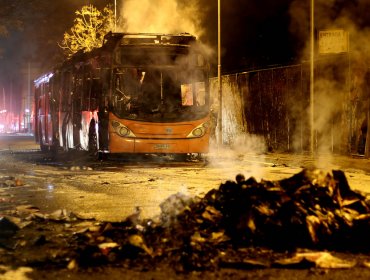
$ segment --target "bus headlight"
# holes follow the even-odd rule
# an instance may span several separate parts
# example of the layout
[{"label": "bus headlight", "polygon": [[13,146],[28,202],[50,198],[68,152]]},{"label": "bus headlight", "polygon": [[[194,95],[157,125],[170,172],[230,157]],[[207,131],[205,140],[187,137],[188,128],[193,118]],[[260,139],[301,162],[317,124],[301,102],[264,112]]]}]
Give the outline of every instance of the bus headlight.
[{"label": "bus headlight", "polygon": [[113,120],[111,123],[112,126],[114,130],[119,136],[124,137],[136,137],[135,135],[129,128],[117,121]]},{"label": "bus headlight", "polygon": [[192,130],[187,136],[187,138],[198,138],[204,136],[209,126],[208,122],[206,122],[201,124]]},{"label": "bus headlight", "polygon": [[130,133],[130,132],[127,127],[125,127],[121,126],[119,129],[118,134],[121,136],[125,137],[129,135]]}]

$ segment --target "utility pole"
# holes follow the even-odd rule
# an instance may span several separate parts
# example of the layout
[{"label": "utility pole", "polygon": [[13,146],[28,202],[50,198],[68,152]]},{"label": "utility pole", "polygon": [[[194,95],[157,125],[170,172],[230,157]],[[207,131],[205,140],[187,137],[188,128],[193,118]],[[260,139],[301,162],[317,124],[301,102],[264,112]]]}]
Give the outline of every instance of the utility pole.
[{"label": "utility pole", "polygon": [[114,0],[114,31],[117,32],[117,0]]},{"label": "utility pole", "polygon": [[314,0],[311,0],[311,11],[310,38],[310,152],[312,156],[314,153],[315,148],[314,125]]},{"label": "utility pole", "polygon": [[223,141],[223,137],[222,135],[223,131],[222,126],[222,118],[223,120],[222,113],[222,87],[221,66],[221,0],[218,0],[218,92],[219,102],[218,123],[218,146],[222,145]]}]

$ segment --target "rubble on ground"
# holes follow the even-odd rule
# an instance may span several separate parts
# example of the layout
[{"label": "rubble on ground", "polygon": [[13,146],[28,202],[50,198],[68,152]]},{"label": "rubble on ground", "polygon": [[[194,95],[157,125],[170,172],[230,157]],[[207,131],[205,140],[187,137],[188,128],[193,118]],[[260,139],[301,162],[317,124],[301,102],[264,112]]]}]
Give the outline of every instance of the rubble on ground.
[{"label": "rubble on ground", "polygon": [[[369,261],[359,264],[334,257],[324,250],[370,253],[370,195],[351,190],[344,173],[338,169],[328,173],[318,170],[305,170],[289,178],[275,182],[263,180],[258,182],[252,177],[246,180],[242,174],[238,174],[235,181],[227,181],[209,192],[203,197],[189,197],[180,193],[172,195],[160,205],[162,211],[158,221],[150,220],[141,220],[139,209],[121,222],[105,222],[85,219],[65,210],[61,210],[50,214],[43,214],[31,206],[19,207],[0,220],[0,231],[5,230],[6,235],[2,236],[0,246],[9,250],[3,260],[14,261],[16,258],[19,266],[39,265],[45,262],[70,269],[100,265],[120,264],[126,267],[138,267],[144,270],[153,268],[160,263],[169,265],[178,271],[203,270],[212,270],[219,267],[248,268],[288,267],[348,268],[358,265],[366,266]],[[36,250],[41,253],[29,259],[15,257],[27,251]],[[31,237],[23,232],[32,228],[36,230]],[[302,248],[310,251],[301,253]]]},{"label": "rubble on ground", "polygon": [[0,187],[15,187],[22,186],[23,184],[22,180],[19,179],[12,176],[2,176],[4,177],[0,177]]}]

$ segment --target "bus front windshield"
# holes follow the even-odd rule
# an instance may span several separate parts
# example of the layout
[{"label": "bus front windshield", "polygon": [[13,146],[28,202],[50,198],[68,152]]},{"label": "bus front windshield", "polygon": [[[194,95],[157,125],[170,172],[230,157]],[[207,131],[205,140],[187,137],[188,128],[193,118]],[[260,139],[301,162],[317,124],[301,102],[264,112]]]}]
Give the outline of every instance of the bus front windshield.
[{"label": "bus front windshield", "polygon": [[208,111],[208,88],[206,72],[202,68],[198,68],[190,70],[180,70],[176,68],[116,68],[114,72],[114,81],[112,106],[113,113],[122,118],[145,121],[160,122],[182,121],[198,119],[207,115]]}]

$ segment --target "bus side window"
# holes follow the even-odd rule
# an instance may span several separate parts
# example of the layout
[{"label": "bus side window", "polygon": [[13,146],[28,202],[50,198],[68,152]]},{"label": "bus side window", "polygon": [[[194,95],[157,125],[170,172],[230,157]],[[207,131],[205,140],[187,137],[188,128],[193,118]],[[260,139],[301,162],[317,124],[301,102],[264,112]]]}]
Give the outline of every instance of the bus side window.
[{"label": "bus side window", "polygon": [[38,114],[41,115],[43,114],[42,107],[42,97],[40,94],[38,102]]},{"label": "bus side window", "polygon": [[73,94],[71,95],[72,99],[72,105],[74,110],[76,111],[80,111],[81,109],[81,98],[83,94],[83,81],[81,73],[77,74],[75,79],[74,80],[74,85]]},{"label": "bus side window", "polygon": [[98,102],[99,96],[102,90],[102,86],[101,81],[99,78],[93,78],[91,82],[90,100],[89,110],[92,111],[96,110],[98,106]]},{"label": "bus side window", "polygon": [[89,73],[84,74],[82,90],[83,92],[81,100],[81,110],[84,111],[90,110],[89,109],[89,103],[91,87],[92,82]]},{"label": "bus side window", "polygon": [[62,104],[61,109],[62,112],[65,112],[69,110],[69,103],[71,91],[71,86],[70,88],[72,76],[70,72],[64,72],[62,76],[63,76],[62,81],[62,92],[61,99]]},{"label": "bus side window", "polygon": [[111,82],[112,74],[110,69],[108,68],[102,68],[100,71],[100,78],[101,76],[100,86],[101,92],[99,92],[97,96],[98,100],[98,104],[103,107],[108,106],[108,97],[110,97],[111,93]]},{"label": "bus side window", "polygon": [[58,109],[59,103],[59,77],[58,75],[54,75],[52,79],[50,79],[51,89],[51,106],[52,106],[51,110],[55,113]]}]

